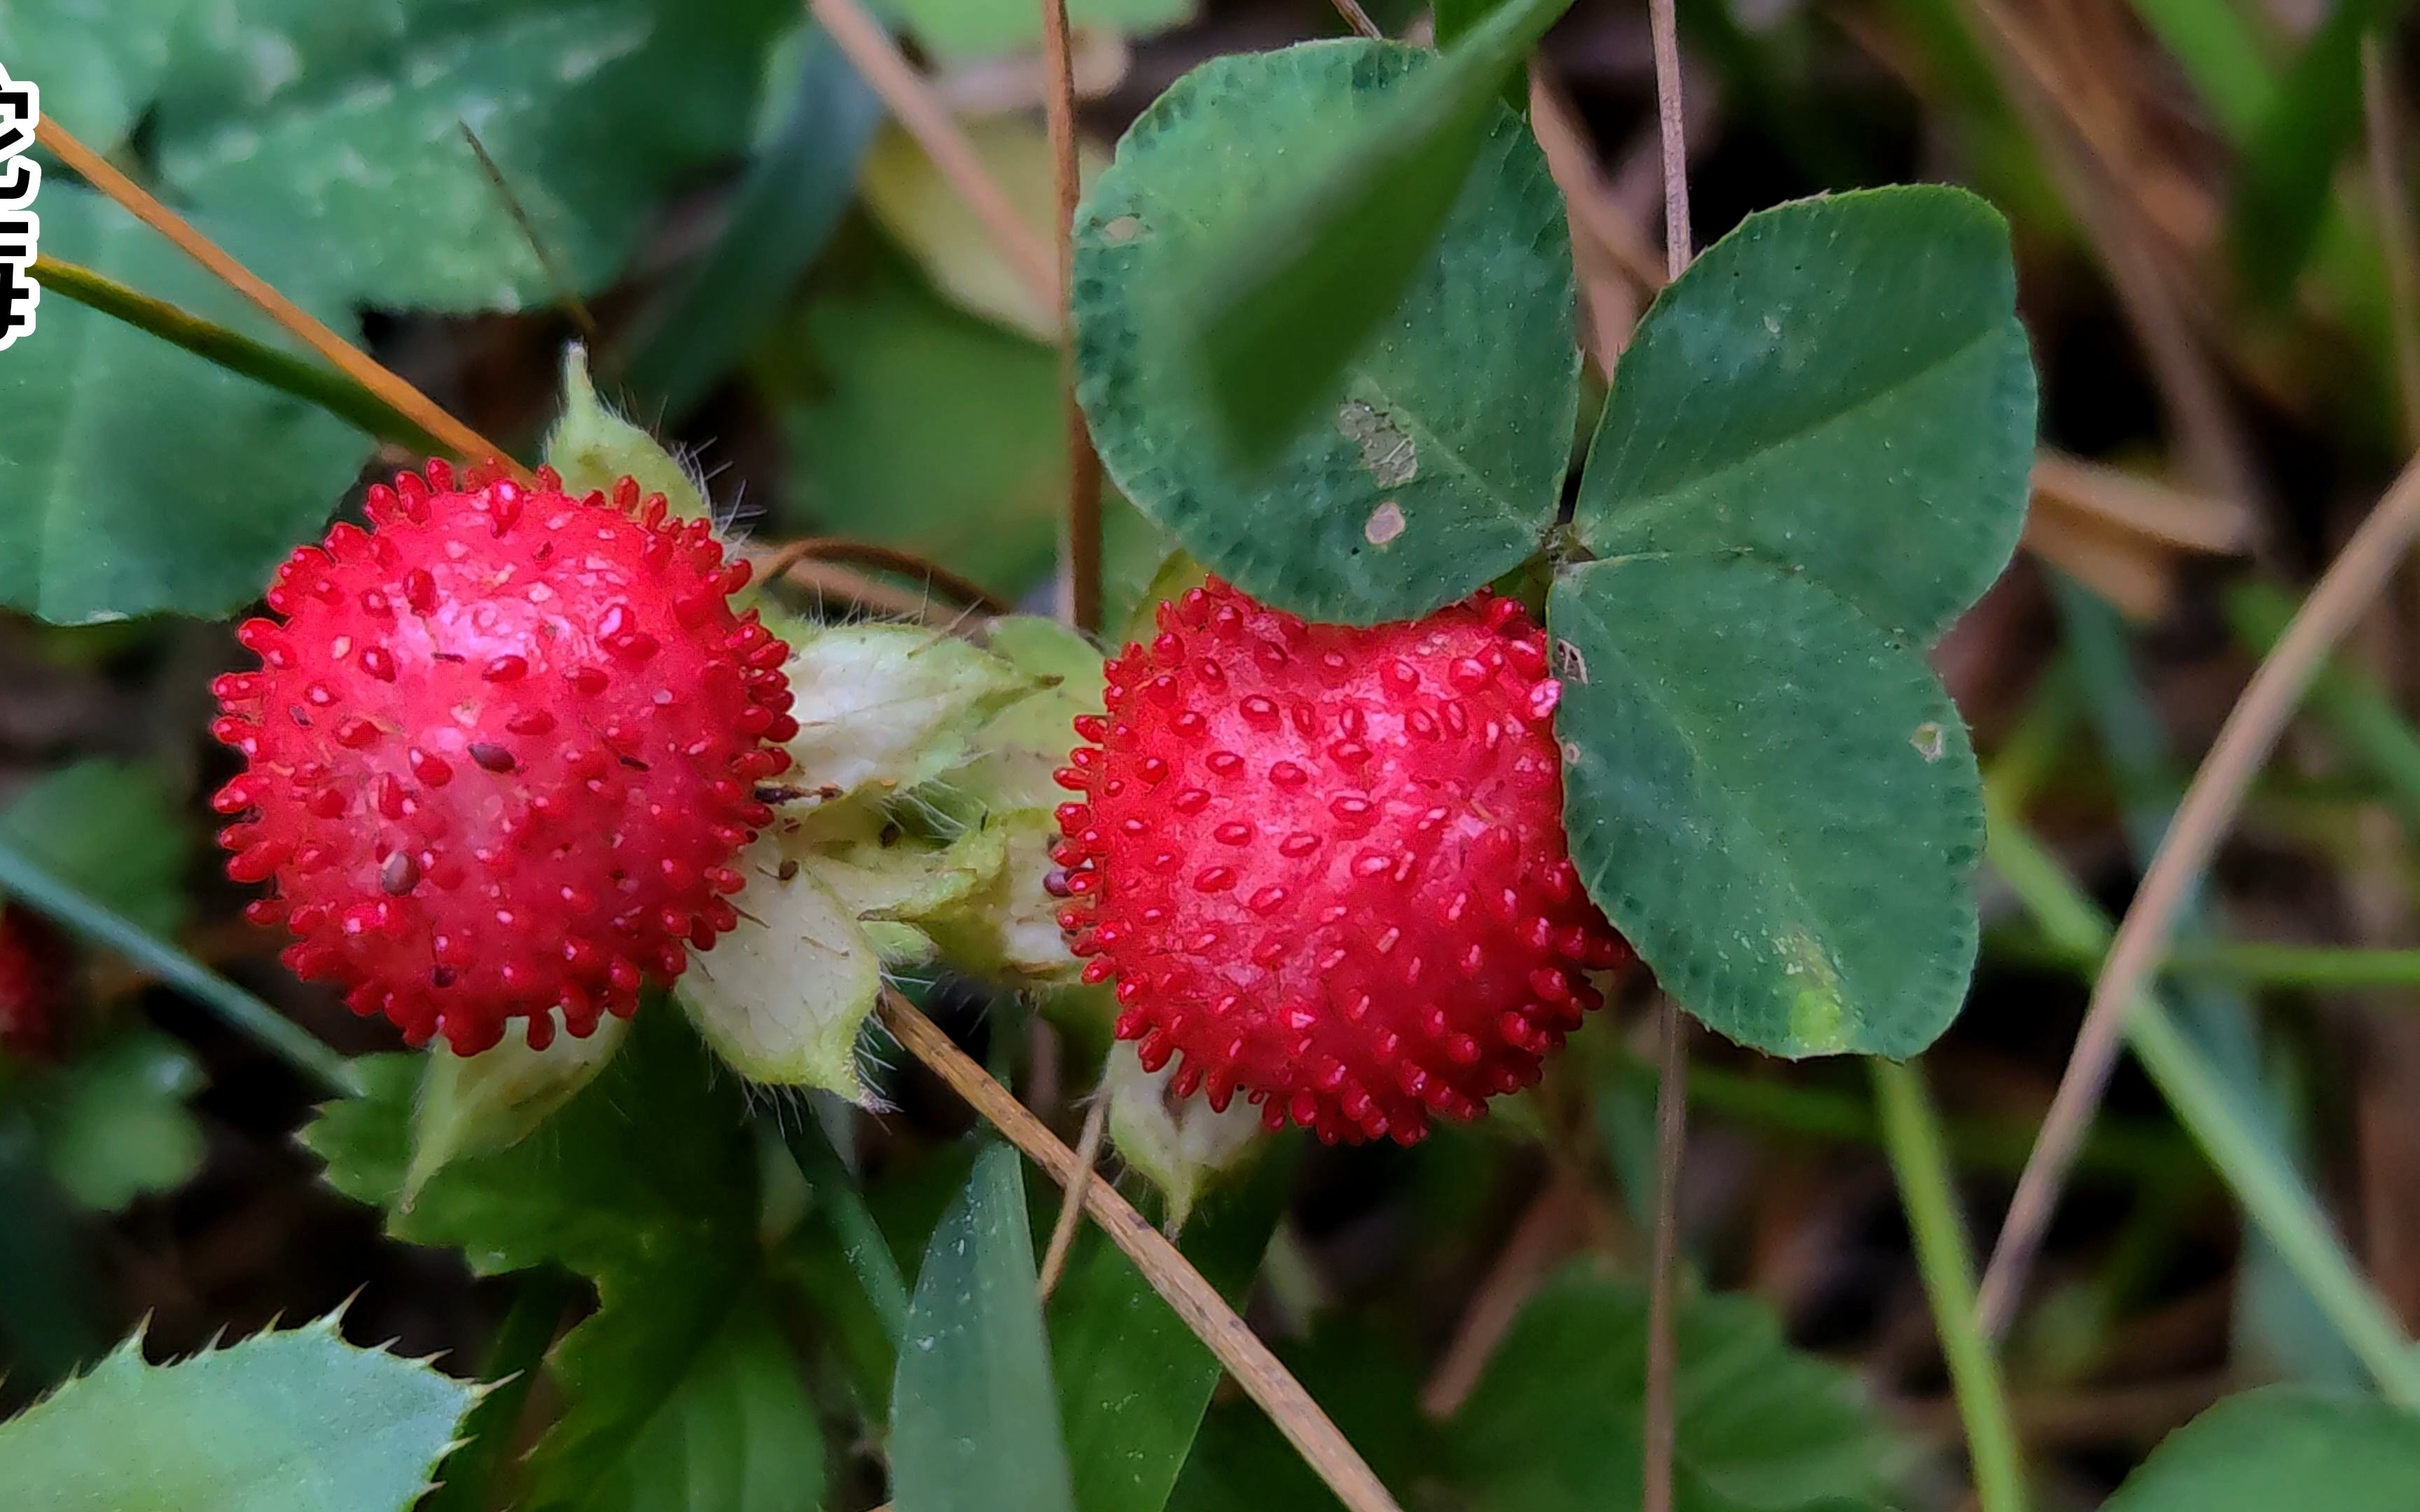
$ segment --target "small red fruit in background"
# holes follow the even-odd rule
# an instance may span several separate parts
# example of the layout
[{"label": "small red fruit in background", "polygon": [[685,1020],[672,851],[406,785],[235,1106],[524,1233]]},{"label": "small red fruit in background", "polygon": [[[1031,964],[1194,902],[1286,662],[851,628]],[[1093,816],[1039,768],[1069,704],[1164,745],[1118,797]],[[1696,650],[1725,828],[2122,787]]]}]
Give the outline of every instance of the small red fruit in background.
[{"label": "small red fruit in background", "polygon": [[368,493],[369,532],[344,523],[283,564],[266,602],[285,622],[253,619],[239,633],[263,665],[215,683],[224,712],[212,733],[242,754],[246,767],[216,795],[220,812],[249,815],[222,832],[232,877],[276,887],[247,911],[256,923],[285,923],[297,938],[283,958],[302,978],[338,984],[358,1013],[385,1013],[414,1044],[438,1032],[464,1055],[490,1048],[518,1016],[533,1047],[551,1041],[558,1008],[566,1028],[585,1036],[606,1011],[628,1016],[646,978],[668,980],[737,920],[727,897],[744,885],[731,858],[770,817],[752,786],[789,765],[776,743],[794,735],[781,640],[728,602],[750,576],[746,563],[728,563],[707,523],[666,518],[666,502],[625,478],[613,496],[568,497],[548,469],[533,486],[434,462]]},{"label": "small red fruit in background", "polygon": [[0,1056],[33,1060],[51,1060],[56,1054],[70,961],[66,943],[45,921],[22,907],[0,903]]},{"label": "small red fruit in background", "polygon": [[1328,1139],[1421,1138],[1432,1118],[1474,1119],[1488,1096],[1527,1087],[1600,995],[1584,974],[1626,964],[1631,953],[1583,891],[1563,837],[1559,752],[1549,725],[1560,687],[1548,673],[1545,638],[1514,601],[1485,594],[1420,620],[1365,628],[1306,624],[1215,581],[1158,609],[1159,636],[1109,663],[1105,713],[1076,721],[1084,740],[1059,780],[1090,799],[1061,806],[1063,926],[1091,982],[1117,981],[1118,1030],[1154,1072],[1181,1055],[1174,1092],[1205,1090],[1214,1108],[1245,1092],[1273,1128],[1290,1119]]}]

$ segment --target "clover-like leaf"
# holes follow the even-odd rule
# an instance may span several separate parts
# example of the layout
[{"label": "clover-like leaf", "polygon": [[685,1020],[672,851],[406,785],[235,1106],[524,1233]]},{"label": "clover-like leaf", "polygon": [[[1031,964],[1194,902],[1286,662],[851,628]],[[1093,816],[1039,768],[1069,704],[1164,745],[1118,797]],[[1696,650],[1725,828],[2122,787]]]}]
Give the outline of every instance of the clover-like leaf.
[{"label": "clover-like leaf", "polygon": [[2329,1512],[2402,1512],[2412,1504],[2414,1487],[2420,1487],[2420,1417],[2406,1408],[2380,1400],[2283,1385],[2260,1388],[2226,1398],[2168,1437],[2106,1504],[2104,1512],[2270,1512],[2288,1507],[2325,1508]]},{"label": "clover-like leaf", "polygon": [[[1644,1287],[1574,1269],[1549,1281],[1525,1306],[1446,1435],[1457,1479],[1486,1512],[1578,1512],[1638,1500],[1648,1312]],[[1710,1512],[1852,1512],[1889,1502],[1898,1448],[1864,1392],[1846,1370],[1790,1349],[1773,1312],[1749,1297],[1714,1296],[1691,1300],[1676,1319],[1679,1504]]]},{"label": "clover-like leaf", "polygon": [[1336,41],[1214,58],[1182,78],[1137,121],[1078,212],[1076,308],[1078,393],[1106,468],[1124,493],[1210,568],[1255,595],[1312,617],[1363,623],[1417,615],[1459,597],[1530,555],[1555,515],[1576,402],[1574,281],[1562,201],[1525,125],[1490,100],[1471,129],[1483,136],[1466,179],[1447,178],[1450,210],[1398,303],[1355,348],[1316,422],[1262,469],[1233,459],[1190,359],[1202,281],[1247,236],[1265,239],[1269,215],[1298,201],[1426,70],[1445,68],[1431,53],[1387,42]]},{"label": "clover-like leaf", "polygon": [[0,1428],[0,1505],[54,1512],[400,1512],[419,1498],[477,1391],[420,1363],[351,1346],[339,1335],[333,1317],[292,1331],[271,1332],[162,1366],[146,1363],[138,1335],[91,1369]]},{"label": "clover-like leaf", "polygon": [[1603,561],[1565,571],[1549,598],[1549,627],[1561,655],[1566,820],[1573,853],[1590,892],[1669,992],[1708,1026],[1741,1042],[1785,1057],[1859,1051],[1903,1058],[1932,1041],[1957,1012],[1975,955],[1978,919],[1968,873],[1983,837],[1978,779],[1964,724],[1923,659],[1818,582],[1751,557],[1671,557]]},{"label": "clover-like leaf", "polygon": [[2025,334],[2014,313],[2014,279],[2005,222],[1971,193],[1937,186],[1901,186],[1795,202],[1751,215],[1658,296],[1625,349],[1589,457],[1575,522],[1597,556],[1744,550],[1813,577],[1894,635],[1927,643],[1994,579],[2009,558],[2024,518],[2034,443],[2036,392]]}]

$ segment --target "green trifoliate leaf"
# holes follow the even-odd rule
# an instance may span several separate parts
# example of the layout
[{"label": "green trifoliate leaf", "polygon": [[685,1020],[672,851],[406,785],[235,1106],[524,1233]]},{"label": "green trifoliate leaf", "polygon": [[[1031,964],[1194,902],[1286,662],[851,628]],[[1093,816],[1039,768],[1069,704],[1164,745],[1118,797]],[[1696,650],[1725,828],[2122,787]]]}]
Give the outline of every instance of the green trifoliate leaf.
[{"label": "green trifoliate leaf", "polygon": [[1558,733],[1564,744],[1566,814],[1573,856],[1590,894],[1671,994],[1711,1027],[1741,1042],[1784,1057],[1856,1053],[1908,1057],[1937,1038],[1960,1008],[1977,943],[1970,872],[1983,839],[1979,783],[1964,723],[1923,658],[1813,579],[1745,556],[1653,556],[1598,562],[1565,571],[1553,589],[1547,620],[1562,661]]},{"label": "green trifoliate leaf", "polygon": [[[1496,76],[1462,109],[1461,63],[1399,44],[1347,39],[1211,59],[1178,82],[1138,120],[1085,199],[1076,224],[1078,389],[1106,469],[1122,492],[1211,569],[1253,594],[1309,616],[1364,624],[1421,614],[1459,597],[1531,556],[1555,517],[1577,395],[1573,274],[1562,200],[1528,131],[1492,99]],[[1231,445],[1235,408],[1256,409],[1266,463],[1238,461]],[[1412,193],[1363,194],[1377,178]]]},{"label": "green trifoliate leaf", "polygon": [[401,1512],[419,1498],[477,1391],[419,1363],[348,1345],[330,1318],[297,1330],[267,1334],[163,1366],[145,1363],[139,1337],[0,1428],[0,1505],[50,1512]]},{"label": "green trifoliate leaf", "polygon": [[1982,593],[2006,564],[2024,518],[2035,439],[2036,385],[2024,330],[2017,318],[2007,223],[1971,193],[1940,186],[1901,186],[1796,202],[1757,213],[1711,247],[1654,301],[1624,352],[1590,455],[1574,525],[1596,555],[1746,552],[1817,579],[1896,637],[1927,643]]}]

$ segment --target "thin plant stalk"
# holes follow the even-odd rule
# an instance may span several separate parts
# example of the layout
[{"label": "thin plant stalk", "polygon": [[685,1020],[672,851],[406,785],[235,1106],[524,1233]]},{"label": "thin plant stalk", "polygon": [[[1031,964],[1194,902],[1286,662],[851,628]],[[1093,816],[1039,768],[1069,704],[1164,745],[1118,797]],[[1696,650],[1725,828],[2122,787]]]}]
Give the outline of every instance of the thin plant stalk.
[{"label": "thin plant stalk", "polygon": [[1075,1152],[1082,1174],[1078,1181],[1066,1187],[1037,1275],[1037,1295],[1046,1303],[1063,1275],[1083,1210],[1083,1199],[1091,1183],[1098,1179],[1096,1169],[1107,1126],[1109,1101],[1106,1089],[1095,1095],[1083,1121]]},{"label": "thin plant stalk", "polygon": [[[2219,980],[2258,987],[2340,991],[2368,988],[2407,989],[2420,985],[2420,949],[2322,946],[2260,942],[2226,942],[2180,949],[2161,964],[2158,975]],[[1987,944],[1987,949],[2001,959],[2053,967],[2089,979],[2100,970],[2103,955],[2065,946],[2039,934],[2004,936]],[[2381,1000],[2391,1007],[2408,1006],[2390,998]]]},{"label": "thin plant stalk", "polygon": [[2420,458],[2408,463],[2330,566],[2248,685],[2196,771],[2115,936],[2032,1160],[2019,1182],[1982,1285],[1984,1322],[1994,1334],[2006,1326],[2034,1255],[2038,1251],[2080,1138],[2100,1102],[2126,1031],[2126,1017],[2169,944],[2171,930],[2237,815],[2253,780],[2330,653],[2400,566],[2420,526]]},{"label": "thin plant stalk", "polygon": [[2022,1457],[1993,1346],[1978,1324],[1971,1245],[1956,1205],[1942,1127],[1920,1069],[1875,1057],[1870,1064],[1885,1140],[1912,1234],[1917,1261],[1964,1428],[1977,1498],[1983,1512],[2027,1512]]},{"label": "thin plant stalk", "polygon": [[1084,414],[1076,395],[1076,345],[1074,339],[1074,225],[1082,190],[1070,31],[1066,0],[1039,0],[1043,18],[1046,121],[1052,154],[1056,208],[1055,233],[1063,332],[1063,403],[1068,483],[1066,538],[1067,618],[1080,632],[1098,633],[1102,609],[1102,476]]},{"label": "thin plant stalk", "polygon": [[1050,308],[1060,302],[1060,283],[1049,248],[1024,219],[929,83],[910,65],[877,20],[857,0],[807,0],[807,8],[985,227],[1003,261],[1040,307]]},{"label": "thin plant stalk", "polygon": [[1369,39],[1381,39],[1384,34],[1357,0],[1333,0],[1334,7],[1340,16],[1357,36]]},{"label": "thin plant stalk", "polygon": [[[1642,1493],[1643,1512],[1671,1512],[1677,1417],[1675,1399],[1677,1366],[1675,1273],[1678,1264],[1678,1192],[1685,1149],[1687,1019],[1683,1007],[1667,994],[1661,1011],[1662,1057],[1657,1091],[1656,1190],[1644,1386]],[[1692,257],[1689,192],[1675,0],[1649,0],[1649,13],[1659,122],[1668,279],[1678,280]]]},{"label": "thin plant stalk", "polygon": [[389,441],[426,453],[442,453],[444,446],[374,393],[340,374],[276,349],[127,286],[81,265],[39,256],[31,268],[32,276],[51,291],[178,347],[225,370],[307,402],[379,440]]}]

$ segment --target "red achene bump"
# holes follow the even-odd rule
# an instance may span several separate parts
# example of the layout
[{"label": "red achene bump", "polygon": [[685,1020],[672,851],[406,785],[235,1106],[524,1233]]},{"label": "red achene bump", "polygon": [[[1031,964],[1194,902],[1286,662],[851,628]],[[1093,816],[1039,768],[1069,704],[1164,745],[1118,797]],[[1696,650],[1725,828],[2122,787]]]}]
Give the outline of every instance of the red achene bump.
[{"label": "red achene bump", "polygon": [[294,933],[283,959],[302,977],[340,986],[358,1013],[385,1013],[414,1044],[437,1033],[466,1056],[493,1046],[515,1017],[534,1047],[551,1041],[557,1023],[585,1036],[607,1011],[628,1016],[645,979],[668,980],[736,922],[734,855],[770,816],[753,787],[789,765],[777,744],[794,734],[781,640],[728,601],[750,576],[745,563],[727,563],[706,521],[680,521],[631,482],[577,500],[544,468],[530,487],[483,469],[460,479],[436,461],[368,492],[369,532],[339,523],[320,545],[297,549],[265,596],[277,620],[251,619],[239,633],[262,665],[214,683],[224,711],[212,733],[241,754],[245,768],[216,795],[219,811],[242,816],[221,834],[235,879],[274,887],[247,915]]},{"label": "red achene bump", "polygon": [[1091,982],[1116,981],[1118,1032],[1155,1072],[1181,1056],[1173,1088],[1223,1108],[1242,1091],[1274,1128],[1291,1119],[1330,1140],[1419,1139],[1433,1118],[1474,1119],[1488,1096],[1527,1087],[1601,995],[1586,974],[1626,964],[1631,954],[1582,889],[1561,827],[1560,756],[1549,725],[1560,687],[1548,673],[1545,638],[1515,601],[1485,594],[1419,621],[1364,628],[1306,624],[1215,581],[1158,609],[1159,636],[1109,663],[1105,715],[1076,721],[1083,739],[1059,780],[1088,799],[1061,806],[1062,922]]}]

